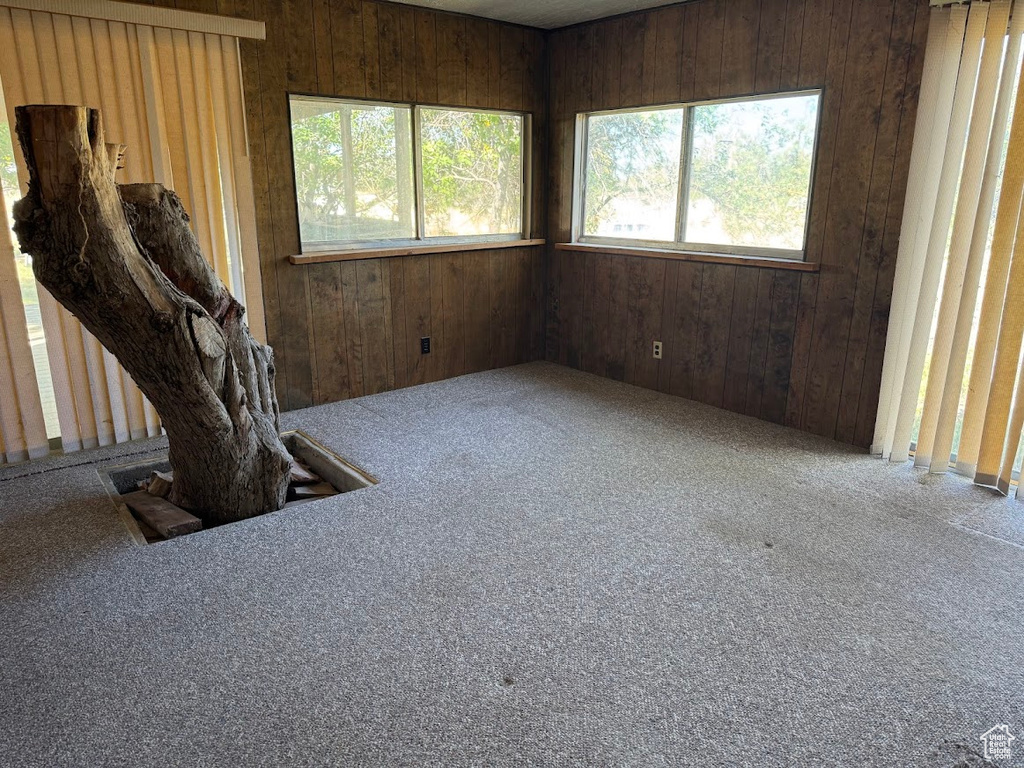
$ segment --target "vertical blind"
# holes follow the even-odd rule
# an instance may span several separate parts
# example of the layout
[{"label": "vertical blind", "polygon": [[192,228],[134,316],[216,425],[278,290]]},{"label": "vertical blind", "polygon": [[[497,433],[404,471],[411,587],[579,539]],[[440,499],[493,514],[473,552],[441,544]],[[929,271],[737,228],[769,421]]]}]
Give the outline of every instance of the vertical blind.
[{"label": "vertical blind", "polygon": [[[9,238],[0,237],[0,464],[17,462],[45,455],[49,449],[42,407],[34,373],[33,359],[12,245]],[[6,202],[0,187],[0,207],[6,211]]]},{"label": "vertical blind", "polygon": [[[255,234],[255,216],[246,135],[237,37],[11,7],[0,7],[0,86],[3,92],[3,117],[12,128],[16,105],[35,103],[77,103],[100,109],[108,140],[127,145],[126,166],[117,179],[123,183],[156,181],[177,192],[188,212],[204,253],[236,296],[244,297],[253,334],[264,341],[263,308]],[[41,287],[39,305],[63,450],[70,451],[157,434],[160,428],[157,414],[113,356]],[[27,185],[27,170],[16,140],[13,147],[22,195]],[[24,375],[24,364],[14,369]]]},{"label": "vertical blind", "polygon": [[890,316],[881,391],[872,451],[894,461],[906,461],[913,450],[915,465],[937,474],[953,469],[1008,495],[1024,424],[1024,385],[1020,358],[1024,328],[1024,137],[1024,83],[1019,77],[1024,29],[1024,4],[1014,10],[1012,0],[995,0],[932,10]]}]

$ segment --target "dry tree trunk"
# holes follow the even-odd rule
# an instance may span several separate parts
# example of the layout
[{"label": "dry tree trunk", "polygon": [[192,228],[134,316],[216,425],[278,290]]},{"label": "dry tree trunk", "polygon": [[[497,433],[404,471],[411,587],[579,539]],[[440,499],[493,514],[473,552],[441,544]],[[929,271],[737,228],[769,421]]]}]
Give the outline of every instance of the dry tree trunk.
[{"label": "dry tree trunk", "polygon": [[99,111],[77,106],[18,106],[17,131],[30,173],[29,193],[14,206],[15,230],[23,251],[32,255],[35,277],[120,361],[158,411],[168,435],[170,458],[175,477],[170,501],[213,523],[237,520],[280,508],[285,502],[291,458],[279,438],[272,349],[253,340],[243,319],[244,310],[204,260],[178,196],[157,184],[115,185],[114,175],[123,146],[105,145]]}]

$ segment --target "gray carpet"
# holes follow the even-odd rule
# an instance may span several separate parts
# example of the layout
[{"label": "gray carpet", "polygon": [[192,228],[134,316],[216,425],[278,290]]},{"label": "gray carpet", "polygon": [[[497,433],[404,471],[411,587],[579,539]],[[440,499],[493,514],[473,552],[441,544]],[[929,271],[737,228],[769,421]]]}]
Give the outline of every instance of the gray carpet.
[{"label": "gray carpet", "polygon": [[980,733],[1004,721],[1019,738],[1014,765],[1024,764],[1024,505],[995,498],[957,478],[923,478],[907,466],[888,466],[843,445],[541,362],[288,414],[285,426],[301,428],[381,479],[375,487],[149,547],[134,546],[89,463],[159,450],[159,440],[0,470],[0,764],[7,766],[693,765],[808,766],[947,766],[980,764]]}]

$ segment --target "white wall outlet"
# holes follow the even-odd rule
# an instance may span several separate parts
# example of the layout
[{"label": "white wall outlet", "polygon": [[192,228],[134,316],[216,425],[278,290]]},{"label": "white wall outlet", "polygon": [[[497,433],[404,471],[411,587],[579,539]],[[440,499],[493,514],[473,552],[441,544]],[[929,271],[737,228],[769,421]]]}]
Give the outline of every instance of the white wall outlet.
[{"label": "white wall outlet", "polygon": [[653,341],[653,357],[656,359],[662,359],[662,341]]}]

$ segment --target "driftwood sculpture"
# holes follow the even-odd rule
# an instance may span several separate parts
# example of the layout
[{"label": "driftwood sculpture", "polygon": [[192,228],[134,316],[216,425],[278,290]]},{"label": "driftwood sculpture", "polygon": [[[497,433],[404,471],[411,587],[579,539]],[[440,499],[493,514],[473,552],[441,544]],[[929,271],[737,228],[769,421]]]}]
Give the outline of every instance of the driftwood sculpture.
[{"label": "driftwood sculpture", "polygon": [[179,197],[159,184],[116,185],[114,176],[125,147],[105,144],[99,111],[77,106],[23,106],[16,109],[16,128],[30,174],[28,194],[14,206],[15,230],[23,251],[32,255],[36,279],[120,361],[159,413],[169,440],[169,459],[175,474],[170,501],[211,523],[234,521],[281,508],[285,501],[292,459],[279,438],[279,411],[275,393],[273,351],[253,339],[243,319],[244,311],[204,259]]}]

